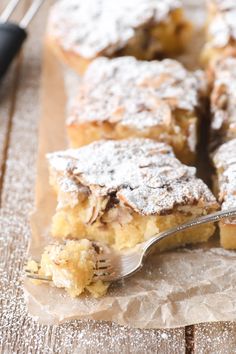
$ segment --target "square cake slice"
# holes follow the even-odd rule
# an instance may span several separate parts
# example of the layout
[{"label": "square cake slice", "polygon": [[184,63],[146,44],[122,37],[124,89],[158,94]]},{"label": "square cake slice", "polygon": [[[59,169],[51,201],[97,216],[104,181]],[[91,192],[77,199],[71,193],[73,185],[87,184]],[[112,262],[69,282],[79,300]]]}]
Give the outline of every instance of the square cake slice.
[{"label": "square cake slice", "polygon": [[[216,200],[204,182],[197,178],[195,168],[186,166],[176,159],[170,146],[147,139],[138,138],[118,141],[99,141],[78,149],[52,153],[48,155],[50,171],[50,182],[57,194],[58,203],[56,212],[53,218],[51,232],[54,237],[65,239],[70,238],[75,239],[86,238],[107,244],[117,249],[131,248],[137,244],[146,240],[157,233],[200,216],[215,211],[218,207]],[[210,224],[179,233],[170,239],[164,241],[159,249],[165,249],[193,243],[207,241],[214,231],[214,225]]]},{"label": "square cake slice", "polygon": [[230,57],[225,57],[215,62],[215,64],[211,70],[211,78],[212,90],[210,99],[212,119],[211,124],[211,143],[213,148],[231,139],[236,138],[236,58]]},{"label": "square cake slice", "polygon": [[[225,210],[236,207],[236,139],[234,139],[220,146],[213,155],[213,160],[216,170],[215,189],[218,196],[219,201],[222,205],[222,209]],[[221,244],[224,248],[229,249],[236,249],[236,217],[235,219],[225,220],[220,222],[220,234]]]},{"label": "square cake slice", "polygon": [[217,59],[223,56],[230,55],[236,55],[236,20],[235,22],[236,14],[236,2],[233,0],[207,0],[208,8],[207,35],[207,41],[203,49],[202,56],[202,60],[203,64],[212,64]]},{"label": "square cake slice", "polygon": [[186,45],[191,34],[191,24],[185,19],[182,6],[181,1],[177,0],[121,0],[117,1],[111,0],[59,0],[52,8],[49,18],[47,39],[50,45],[59,57],[81,74],[90,62],[97,57],[102,56],[112,57],[132,55],[140,59],[152,59],[158,56],[169,56],[181,52]]},{"label": "square cake slice", "polygon": [[132,57],[123,57],[114,59],[100,58],[95,60],[90,66],[85,75],[77,97],[67,119],[67,129],[71,147],[76,148],[101,139],[124,139],[132,137],[150,138],[159,141],[164,141],[173,147],[176,155],[183,163],[192,164],[196,157],[197,132],[200,119],[200,108],[206,94],[206,81],[202,71],[189,72],[177,61],[168,59],[161,61],[139,61]]}]

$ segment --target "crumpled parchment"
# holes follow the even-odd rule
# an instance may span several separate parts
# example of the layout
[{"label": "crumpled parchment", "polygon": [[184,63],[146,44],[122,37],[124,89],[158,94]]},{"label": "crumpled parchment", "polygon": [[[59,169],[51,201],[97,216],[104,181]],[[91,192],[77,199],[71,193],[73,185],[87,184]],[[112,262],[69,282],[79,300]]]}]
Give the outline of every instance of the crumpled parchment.
[{"label": "crumpled parchment", "polygon": [[[89,319],[114,321],[122,325],[143,328],[170,328],[211,321],[223,321],[236,320],[236,251],[226,251],[220,248],[217,239],[213,239],[208,244],[152,255],[142,271],[124,281],[112,285],[107,295],[99,299],[94,299],[88,296],[83,296],[73,299],[62,289],[58,289],[46,284],[36,286],[26,279],[24,283],[26,297],[30,314],[43,323],[56,323],[72,319]],[[32,237],[29,253],[30,257],[38,259],[43,248],[49,241],[48,232],[50,223],[56,204],[55,196],[48,183],[48,169],[44,154],[61,149],[66,148],[67,144],[65,130],[65,115],[68,99],[76,94],[76,86],[79,79],[76,74],[67,69],[62,68],[50,51],[46,48],[45,53],[42,86],[42,115],[39,132],[38,173],[36,184],[36,209],[31,219],[32,231]],[[198,64],[199,49],[202,44],[202,30],[196,29],[189,52],[179,59],[191,68],[196,68]],[[187,9],[199,28],[204,24],[205,17],[203,2],[186,0]]]}]

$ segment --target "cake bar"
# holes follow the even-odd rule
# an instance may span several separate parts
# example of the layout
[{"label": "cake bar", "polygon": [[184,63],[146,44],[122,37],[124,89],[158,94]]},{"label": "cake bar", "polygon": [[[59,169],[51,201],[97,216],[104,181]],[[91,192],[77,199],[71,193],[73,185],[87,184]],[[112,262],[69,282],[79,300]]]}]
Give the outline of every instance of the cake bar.
[{"label": "cake bar", "polygon": [[204,47],[202,54],[202,60],[204,64],[212,64],[217,59],[222,56],[235,55],[236,53],[236,2],[233,0],[207,0],[208,8],[207,35],[207,41]]},{"label": "cake bar", "polygon": [[213,148],[231,139],[236,138],[236,58],[232,57],[225,57],[216,61],[211,71],[211,75],[212,89],[210,100],[211,104],[211,112],[212,116],[211,127],[211,144]]},{"label": "cake bar", "polygon": [[173,147],[176,155],[182,162],[189,164],[194,162],[196,153],[197,137],[197,130],[200,118],[200,108],[206,94],[206,82],[202,71],[189,72],[181,64],[174,60],[168,59],[161,61],[139,61],[132,57],[123,57],[114,59],[100,58],[96,59],[89,67],[84,77],[77,97],[67,119],[67,128],[71,147],[76,148],[100,139],[123,139],[131,137],[144,137],[166,142]]},{"label": "cake bar", "polygon": [[[236,207],[236,138],[230,141],[225,143],[219,147],[216,151],[213,156],[213,160],[216,171],[215,185],[215,189],[218,195],[219,200],[222,205],[222,209],[225,210]],[[231,219],[229,220],[224,220],[220,222],[220,234],[221,244],[224,248],[229,249],[236,249],[236,219]]]},{"label": "cake bar", "polygon": [[[50,182],[57,194],[58,203],[56,212],[53,218],[51,232],[53,236],[62,239],[75,239],[86,238],[104,243],[118,249],[130,248],[148,239],[157,233],[200,216],[215,211],[218,205],[213,195],[203,181],[197,178],[195,168],[186,166],[176,159],[170,146],[147,139],[138,138],[118,141],[99,141],[80,148],[48,154],[50,173]],[[159,248],[161,250],[198,242],[207,241],[214,231],[214,225],[210,224],[195,228],[190,231],[178,233],[171,238],[163,241]]]},{"label": "cake bar", "polygon": [[109,0],[62,0],[55,3],[52,8],[49,18],[47,39],[50,46],[61,59],[80,73],[83,73],[89,63],[95,58],[99,56],[105,56],[110,57],[131,55],[141,59],[152,59],[158,56],[171,55],[178,53],[185,47],[191,33],[191,26],[184,16],[182,6],[180,0],[121,0],[117,1]]}]

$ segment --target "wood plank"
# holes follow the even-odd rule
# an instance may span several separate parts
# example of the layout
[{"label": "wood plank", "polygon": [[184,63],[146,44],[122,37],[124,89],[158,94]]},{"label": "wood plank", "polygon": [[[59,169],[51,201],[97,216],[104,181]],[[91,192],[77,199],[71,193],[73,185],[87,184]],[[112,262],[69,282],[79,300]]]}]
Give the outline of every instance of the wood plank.
[{"label": "wood plank", "polygon": [[5,164],[7,156],[7,152],[9,143],[10,132],[11,128],[12,116],[14,109],[15,96],[17,88],[17,80],[18,74],[17,76],[19,66],[18,63],[14,63],[13,67],[1,83],[0,90],[0,207],[1,205],[1,193],[6,165]]},{"label": "wood plank", "polygon": [[192,354],[194,351],[194,331],[195,333],[194,325],[190,325],[185,327],[185,354]]},{"label": "wood plank", "polygon": [[[17,59],[13,63],[11,68],[5,77],[2,79],[0,87],[0,208],[1,206],[1,194],[2,188],[5,172],[7,155],[9,143],[11,126],[12,122],[12,118],[14,111],[14,107],[17,88],[19,72],[20,60],[20,54]],[[22,16],[25,11],[26,4],[23,0],[19,5],[16,10],[12,15],[11,20],[18,21]],[[9,1],[5,0],[2,0],[0,6],[0,14]]]},{"label": "wood plank", "polygon": [[194,326],[194,354],[231,354],[236,353],[236,323],[230,322],[220,322],[218,323],[209,323],[197,325]]},{"label": "wood plank", "polygon": [[25,49],[25,57],[21,68],[14,112],[12,116],[12,121],[7,152],[7,161],[2,192],[2,208],[0,212],[0,251],[2,256],[0,262],[1,296],[0,301],[2,312],[0,319],[0,352],[5,353],[138,353],[185,353],[185,342],[184,329],[168,330],[141,330],[122,327],[115,324],[93,322],[75,321],[58,326],[47,326],[39,324],[28,316],[24,303],[23,294],[21,287],[21,272],[30,233],[28,222],[28,213],[32,210],[33,200],[33,189],[35,174],[35,161],[37,146],[37,122],[40,115],[39,93],[40,85],[39,75],[41,71],[40,62],[41,46],[38,39],[42,37],[45,20],[50,1],[47,1],[41,11],[41,15],[36,20],[31,27],[31,35]]}]

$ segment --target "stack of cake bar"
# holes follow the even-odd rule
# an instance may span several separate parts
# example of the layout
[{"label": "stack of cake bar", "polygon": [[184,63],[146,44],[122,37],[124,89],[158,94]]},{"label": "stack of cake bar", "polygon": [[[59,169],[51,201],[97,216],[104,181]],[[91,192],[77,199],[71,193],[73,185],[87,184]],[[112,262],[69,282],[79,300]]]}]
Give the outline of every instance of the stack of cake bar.
[{"label": "stack of cake bar", "polygon": [[[210,95],[211,125],[209,149],[211,153],[212,161],[216,172],[213,178],[213,188],[223,209],[225,210],[236,206],[236,20],[236,2],[232,0],[208,0],[207,40],[202,53],[202,59],[203,63],[206,67],[209,79]],[[236,220],[223,220],[220,224],[221,245],[225,248],[236,249]]]},{"label": "stack of cake bar", "polygon": [[[49,20],[48,41],[51,47],[60,58],[80,73],[85,73],[72,108],[67,118],[66,126],[70,144],[69,150],[47,154],[50,173],[50,182],[57,196],[58,203],[52,222],[51,233],[54,238],[66,242],[46,248],[42,259],[40,273],[51,277],[56,286],[65,287],[73,297],[87,289],[95,296],[103,295],[108,287],[101,283],[92,282],[95,253],[102,244],[120,250],[134,247],[160,232],[195,218],[218,210],[220,203],[224,210],[236,206],[236,56],[236,2],[232,0],[208,0],[207,41],[201,55],[209,78],[209,86],[203,71],[190,72],[174,59],[146,61],[139,60],[173,55],[183,50],[191,31],[191,27],[178,0],[118,0],[61,0],[53,6]],[[191,166],[195,164],[200,131],[200,121],[207,118],[202,115],[204,103],[210,93],[211,121],[211,155],[215,168],[214,187],[218,202],[204,182],[196,176],[196,168]],[[207,241],[214,233],[216,227],[210,224],[177,234],[158,246],[161,251],[175,247]],[[221,243],[224,248],[236,248],[236,223],[230,219],[220,223]]]}]

